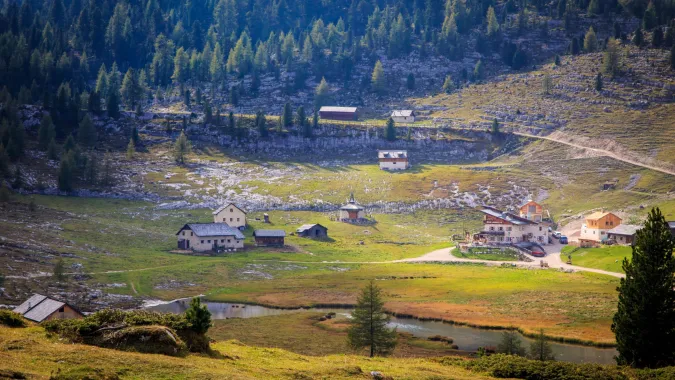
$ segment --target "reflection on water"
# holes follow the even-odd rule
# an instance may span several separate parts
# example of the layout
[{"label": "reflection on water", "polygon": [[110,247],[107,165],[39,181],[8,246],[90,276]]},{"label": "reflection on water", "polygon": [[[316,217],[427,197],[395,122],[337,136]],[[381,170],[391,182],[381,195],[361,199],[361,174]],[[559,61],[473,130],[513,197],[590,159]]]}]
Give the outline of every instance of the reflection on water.
[{"label": "reflection on water", "polygon": [[[407,332],[422,338],[438,335],[451,337],[461,350],[475,350],[482,346],[497,346],[501,340],[502,331],[494,330],[479,329],[463,326],[454,325],[436,321],[422,321],[418,320],[392,317],[390,325],[401,332]],[[318,308],[304,309],[274,309],[261,306],[211,302],[205,302],[214,319],[241,318],[250,318],[311,311],[324,313],[335,312],[337,318],[350,318],[350,312],[346,309]],[[551,342],[551,346],[557,360],[581,363],[588,362],[602,364],[614,364],[613,356],[617,354],[616,349],[608,349]],[[147,307],[147,309],[161,312],[182,313],[189,307],[189,299]],[[528,348],[532,340],[528,338],[521,336],[525,347]]]}]

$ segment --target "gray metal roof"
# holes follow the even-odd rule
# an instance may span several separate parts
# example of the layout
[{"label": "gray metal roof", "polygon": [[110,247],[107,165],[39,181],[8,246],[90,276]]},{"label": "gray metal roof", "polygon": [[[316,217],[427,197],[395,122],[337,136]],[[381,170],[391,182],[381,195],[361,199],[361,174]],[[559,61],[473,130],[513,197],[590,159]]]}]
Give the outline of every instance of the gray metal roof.
[{"label": "gray metal roof", "polygon": [[629,236],[633,236],[638,230],[642,229],[642,226],[638,225],[637,225],[622,224],[618,226],[611,229],[607,231],[607,234],[611,234]]},{"label": "gray metal roof", "polygon": [[65,306],[65,303],[48,298],[47,298],[31,309],[27,312],[23,314],[25,318],[39,323],[43,321],[48,317],[59,310],[61,307]]},{"label": "gray metal roof", "polygon": [[285,237],[285,234],[286,235],[284,230],[264,230],[260,229],[262,230],[255,230],[254,232],[254,236],[259,237]]},{"label": "gray metal roof", "polygon": [[340,112],[353,113],[357,111],[357,107],[349,107],[329,106],[324,106],[320,108],[319,112]]},{"label": "gray metal roof", "polygon": [[312,228],[315,226],[319,226],[325,229],[327,229],[327,228],[319,224],[306,224],[301,226],[295,231],[298,232],[303,232]]},{"label": "gray metal roof", "polygon": [[212,213],[214,215],[218,214],[219,213],[223,210],[231,206],[232,206],[243,212],[245,214],[247,214],[247,211],[233,203],[230,203],[226,205],[219,208]]},{"label": "gray metal roof", "polygon": [[408,155],[406,150],[378,150],[378,158],[407,158]]},{"label": "gray metal roof", "polygon": [[675,229],[675,221],[668,221],[669,228],[674,229]]},{"label": "gray metal roof", "polygon": [[193,223],[191,224],[187,224],[182,228],[178,231],[177,235],[182,231],[187,228],[193,231],[197,237],[201,237],[224,236],[233,236],[237,239],[243,239],[245,238],[241,231],[235,228],[229,226],[225,223]]},{"label": "gray metal roof", "polygon": [[47,298],[48,297],[43,295],[37,294],[33,294],[30,298],[20,305],[13,310],[15,312],[23,315],[25,313],[29,310],[34,307]]},{"label": "gray metal roof", "polygon": [[342,210],[362,210],[365,208],[355,203],[349,203],[339,208]]},{"label": "gray metal roof", "polygon": [[391,115],[391,117],[408,117],[413,115],[415,111],[411,110],[394,110]]},{"label": "gray metal roof", "polygon": [[501,211],[490,207],[486,207],[480,210],[480,211],[485,214],[493,216],[506,221],[515,225],[538,224],[534,222],[520,217],[510,213]]}]

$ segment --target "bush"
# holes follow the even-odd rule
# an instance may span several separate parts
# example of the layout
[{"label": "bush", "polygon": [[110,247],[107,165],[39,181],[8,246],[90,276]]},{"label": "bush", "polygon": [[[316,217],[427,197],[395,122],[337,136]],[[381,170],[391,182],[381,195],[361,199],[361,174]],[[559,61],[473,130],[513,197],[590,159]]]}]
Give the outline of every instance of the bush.
[{"label": "bush", "polygon": [[[182,353],[184,349],[194,352],[206,352],[209,348],[209,340],[204,334],[194,330],[190,322],[182,315],[144,311],[125,311],[109,309],[97,312],[82,319],[57,320],[45,322],[44,327],[50,333],[57,334],[71,341],[76,342],[118,349],[128,349],[138,351],[144,349],[133,340],[137,337],[142,336],[155,342],[150,350],[140,352],[155,352],[173,355]],[[133,329],[136,327],[149,327],[149,329]],[[178,338],[174,340],[168,339],[170,335]]]},{"label": "bush", "polygon": [[434,335],[427,338],[430,341],[435,341],[444,342],[448,344],[452,344],[453,343],[453,339],[445,336],[438,335]]},{"label": "bush", "polygon": [[25,327],[26,323],[23,318],[19,314],[9,310],[1,309],[0,312],[0,324],[5,326],[12,327]]}]

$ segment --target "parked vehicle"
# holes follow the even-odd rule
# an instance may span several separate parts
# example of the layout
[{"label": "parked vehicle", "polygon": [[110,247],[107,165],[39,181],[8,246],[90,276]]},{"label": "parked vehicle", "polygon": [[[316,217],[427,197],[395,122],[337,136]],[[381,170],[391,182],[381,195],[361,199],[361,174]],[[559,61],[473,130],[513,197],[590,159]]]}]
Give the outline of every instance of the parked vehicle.
[{"label": "parked vehicle", "polygon": [[534,251],[531,251],[531,255],[535,257],[545,257],[545,253],[541,251],[536,250],[532,250]]},{"label": "parked vehicle", "polygon": [[561,235],[559,239],[559,243],[562,244],[568,244],[568,238],[566,236],[562,235]]},{"label": "parked vehicle", "polygon": [[561,232],[558,231],[554,231],[553,234],[554,237],[558,239],[562,236]]}]

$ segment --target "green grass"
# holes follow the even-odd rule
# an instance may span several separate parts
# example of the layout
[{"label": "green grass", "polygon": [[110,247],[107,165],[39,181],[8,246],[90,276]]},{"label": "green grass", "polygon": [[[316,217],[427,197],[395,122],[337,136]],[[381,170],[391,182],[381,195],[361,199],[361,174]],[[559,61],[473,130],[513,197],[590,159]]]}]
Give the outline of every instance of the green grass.
[{"label": "green grass", "polygon": [[492,261],[518,261],[519,257],[518,253],[514,250],[508,249],[502,252],[498,252],[488,251],[484,249],[480,248],[469,248],[467,252],[462,252],[459,250],[454,250],[453,255],[460,258],[475,259],[487,260]]},{"label": "green grass", "polygon": [[579,248],[575,250],[574,247],[567,246],[562,249],[562,259],[566,261],[568,253],[572,252],[572,264],[579,266],[600,269],[613,272],[623,273],[622,265],[623,259],[627,257],[630,260],[632,253],[631,247],[627,246],[606,246],[599,248]]}]

